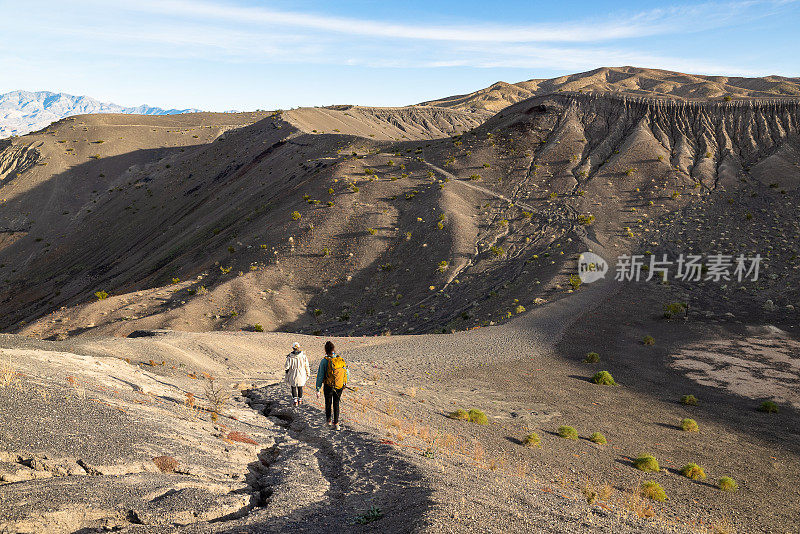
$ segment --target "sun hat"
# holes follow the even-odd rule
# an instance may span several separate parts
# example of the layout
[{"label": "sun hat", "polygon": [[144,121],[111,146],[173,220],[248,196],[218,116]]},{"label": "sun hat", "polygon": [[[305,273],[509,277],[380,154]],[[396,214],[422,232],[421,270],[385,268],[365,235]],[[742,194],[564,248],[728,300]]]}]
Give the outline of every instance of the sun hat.
[{"label": "sun hat", "polygon": [[294,349],[298,349],[300,348],[300,344],[298,342],[294,342],[292,345],[293,350]]}]

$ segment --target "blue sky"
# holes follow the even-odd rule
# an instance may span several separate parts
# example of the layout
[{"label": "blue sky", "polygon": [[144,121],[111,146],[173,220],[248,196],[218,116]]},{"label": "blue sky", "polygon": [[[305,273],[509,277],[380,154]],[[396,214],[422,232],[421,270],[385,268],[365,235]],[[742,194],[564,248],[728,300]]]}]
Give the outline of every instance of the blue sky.
[{"label": "blue sky", "polygon": [[228,0],[136,0],[125,2],[81,0],[27,2],[0,0],[0,93],[18,89],[60,91],[91,96],[120,104],[219,110],[270,109],[329,104],[402,105],[475,90],[499,80],[512,82],[584,71],[603,66],[635,65],[694,73],[740,76],[800,76],[800,0],[736,0],[724,2],[586,1],[579,2],[408,0],[402,2],[342,0],[336,2]]}]

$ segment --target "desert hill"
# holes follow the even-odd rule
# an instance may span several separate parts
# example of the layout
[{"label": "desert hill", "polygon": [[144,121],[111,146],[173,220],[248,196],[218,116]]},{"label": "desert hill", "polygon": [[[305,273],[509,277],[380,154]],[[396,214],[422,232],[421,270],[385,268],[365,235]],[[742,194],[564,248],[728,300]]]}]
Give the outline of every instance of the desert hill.
[{"label": "desert hill", "polygon": [[671,98],[704,100],[713,99],[763,97],[800,97],[800,79],[777,76],[754,78],[697,75],[654,69],[631,67],[603,67],[591,71],[548,79],[533,79],[516,83],[498,82],[486,88],[470,93],[429,101],[422,104],[459,109],[497,112],[511,104],[536,96],[559,92],[610,93]]},{"label": "desert hill", "polygon": [[[112,528],[134,531],[281,531],[306,526],[311,533],[374,519],[362,528],[389,531],[718,532],[790,532],[800,508],[800,429],[797,242],[800,237],[800,100],[788,95],[688,98],[576,89],[530,96],[497,112],[427,105],[396,108],[340,106],[245,114],[190,114],[169,116],[87,115],[64,119],[39,132],[4,142],[0,156],[0,328],[13,334],[0,338],[0,400],[7,417],[0,469],[1,527],[46,531]],[[283,357],[292,341],[299,340],[316,366],[324,340],[332,338],[349,363],[355,390],[346,392],[343,434],[325,428],[314,397],[298,410],[289,407],[281,380]],[[614,281],[616,256],[693,254],[762,255],[759,280],[645,281]],[[606,279],[585,285],[574,280],[577,256],[589,249],[611,263]],[[212,374],[234,398],[212,418],[213,395],[206,392]],[[666,503],[642,498],[640,488],[655,481],[666,491]],[[647,453],[660,460],[658,471],[636,470],[635,458]],[[456,409],[485,411],[487,425],[460,420]],[[708,476],[693,481],[680,473],[688,463],[698,463]],[[118,439],[124,428],[138,426],[135,447]],[[596,385],[592,376],[606,369],[619,385]],[[75,443],[61,440],[72,419],[80,422]],[[738,492],[717,488],[723,475],[737,479]],[[33,429],[36,413],[48,414],[44,430]],[[563,439],[560,426],[575,427],[578,439]],[[682,430],[687,417],[698,423],[698,432]],[[523,445],[533,431],[543,447]],[[607,445],[591,441],[594,431],[608,438]],[[769,400],[779,412],[758,411]]]},{"label": "desert hill", "polygon": [[0,138],[23,135],[42,128],[53,122],[70,116],[93,113],[118,113],[142,115],[166,115],[195,112],[200,111],[195,109],[165,109],[144,105],[132,107],[124,107],[116,104],[102,102],[87,96],[76,96],[63,93],[55,93],[47,91],[14,91],[0,94]]},{"label": "desert hill", "polygon": [[[222,329],[262,328],[339,333],[429,332],[492,324],[544,300],[563,295],[571,256],[591,242],[621,252],[657,238],[659,219],[686,208],[734,198],[746,208],[764,197],[791,210],[799,178],[796,101],[686,102],[636,97],[562,94],[526,99],[482,123],[478,115],[429,107],[396,110],[310,109],[277,113],[217,137],[222,127],[185,121],[211,121],[211,115],[186,115],[171,127],[128,126],[124,116],[87,117],[64,122],[15,143],[4,151],[8,169],[4,183],[2,300],[8,311],[2,325],[43,337],[86,331],[125,334],[139,328]],[[109,133],[126,127],[160,146],[119,155],[130,140]],[[793,290],[764,287],[759,298],[789,304],[798,300]],[[215,117],[246,124],[260,115]],[[359,124],[375,134],[353,136]],[[790,218],[779,222],[795,235]],[[788,255],[793,241],[779,248]],[[94,292],[111,294],[100,302]],[[32,150],[41,154],[32,167]]]}]

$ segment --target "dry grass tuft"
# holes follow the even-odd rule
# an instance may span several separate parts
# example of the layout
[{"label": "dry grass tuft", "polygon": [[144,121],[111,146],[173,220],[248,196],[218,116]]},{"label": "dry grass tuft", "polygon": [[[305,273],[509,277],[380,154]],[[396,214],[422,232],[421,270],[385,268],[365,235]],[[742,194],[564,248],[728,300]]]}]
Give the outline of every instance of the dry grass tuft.
[{"label": "dry grass tuft", "polygon": [[204,393],[209,406],[209,409],[212,413],[212,420],[216,420],[217,416],[221,414],[231,397],[229,392],[210,375],[206,375],[206,382],[204,388]]},{"label": "dry grass tuft", "polygon": [[13,388],[21,388],[21,374],[14,369],[10,364],[4,363],[0,365],[0,389]]},{"label": "dry grass tuft", "polygon": [[594,483],[588,479],[587,479],[581,487],[581,491],[585,498],[588,504],[594,504],[599,501],[607,501],[610,497],[613,491],[612,485],[606,483],[599,485]]},{"label": "dry grass tuft", "polygon": [[238,442],[247,444],[252,445],[258,445],[258,442],[257,442],[244,432],[236,431],[231,431],[226,436],[229,441]]},{"label": "dry grass tuft", "polygon": [[164,455],[152,459],[153,462],[158,468],[161,472],[169,473],[174,472],[177,467],[179,463],[175,458],[170,456]]}]

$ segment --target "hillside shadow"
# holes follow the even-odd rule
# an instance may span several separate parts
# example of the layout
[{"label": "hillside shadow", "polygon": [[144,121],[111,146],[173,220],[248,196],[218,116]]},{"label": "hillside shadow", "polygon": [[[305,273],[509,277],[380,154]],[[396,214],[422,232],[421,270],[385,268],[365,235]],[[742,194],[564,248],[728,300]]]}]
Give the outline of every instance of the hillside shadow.
[{"label": "hillside shadow", "polygon": [[[98,159],[90,158],[50,177],[8,200],[3,206],[7,213],[27,211],[26,207],[50,198],[52,203],[42,207],[44,215],[37,216],[29,235],[0,250],[0,279],[0,299],[6,311],[0,318],[0,331],[5,331],[22,320],[29,322],[52,310],[85,302],[99,289],[109,289],[118,294],[166,285],[177,271],[192,277],[213,265],[215,250],[225,250],[223,243],[237,234],[247,221],[235,214],[243,209],[266,215],[270,208],[267,193],[237,199],[229,214],[215,214],[207,207],[219,202],[218,195],[246,175],[276,150],[296,149],[280,138],[295,132],[289,125],[279,130],[272,128],[273,119],[267,118],[226,133],[208,143],[140,149]],[[238,142],[237,138],[263,136],[274,138],[251,158],[219,164],[219,172],[193,173],[183,170],[181,162],[189,162],[217,147]],[[17,256],[34,258],[23,271],[10,272]],[[253,196],[263,199],[255,209],[245,203]],[[218,280],[208,279],[203,283],[212,288]],[[54,246],[44,247],[50,241]]]}]

